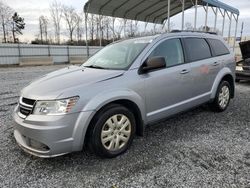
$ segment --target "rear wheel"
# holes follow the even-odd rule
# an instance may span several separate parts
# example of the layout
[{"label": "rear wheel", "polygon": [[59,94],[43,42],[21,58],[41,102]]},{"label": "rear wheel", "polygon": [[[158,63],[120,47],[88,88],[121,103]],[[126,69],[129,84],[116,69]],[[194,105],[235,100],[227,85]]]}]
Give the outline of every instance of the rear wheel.
[{"label": "rear wheel", "polygon": [[238,83],[240,82],[240,79],[238,79],[234,80]]},{"label": "rear wheel", "polygon": [[94,119],[89,132],[89,136],[88,143],[89,148],[96,154],[103,157],[115,157],[119,155],[127,150],[131,144],[135,133],[135,119],[133,114],[126,108],[122,106],[118,105],[111,105],[101,110]]},{"label": "rear wheel", "polygon": [[222,81],[219,86],[217,90],[216,96],[212,104],[212,108],[214,111],[221,112],[226,110],[229,104],[231,97],[231,87],[228,81]]}]

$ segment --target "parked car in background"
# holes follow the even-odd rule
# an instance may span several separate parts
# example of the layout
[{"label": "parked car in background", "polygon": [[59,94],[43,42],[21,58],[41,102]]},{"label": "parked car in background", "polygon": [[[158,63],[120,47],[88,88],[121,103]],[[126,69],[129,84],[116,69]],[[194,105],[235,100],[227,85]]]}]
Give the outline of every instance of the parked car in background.
[{"label": "parked car in background", "polygon": [[14,131],[14,136],[18,144],[27,152],[40,157],[52,157],[80,150],[85,146],[98,155],[104,157],[114,157],[126,151],[131,144],[135,134],[142,136],[146,125],[151,124],[173,115],[208,102],[214,111],[221,112],[227,109],[230,99],[234,97],[235,85],[235,64],[234,55],[222,38],[213,34],[190,32],[175,32],[149,37],[137,38],[116,42],[102,49],[80,67],[74,66],[62,69],[48,74],[34,81],[22,90],[19,102],[14,111],[14,119],[16,123]]},{"label": "parked car in background", "polygon": [[240,82],[242,80],[250,80],[250,41],[247,41],[239,43],[242,55],[242,60],[238,62],[237,61],[236,70],[236,82]]}]

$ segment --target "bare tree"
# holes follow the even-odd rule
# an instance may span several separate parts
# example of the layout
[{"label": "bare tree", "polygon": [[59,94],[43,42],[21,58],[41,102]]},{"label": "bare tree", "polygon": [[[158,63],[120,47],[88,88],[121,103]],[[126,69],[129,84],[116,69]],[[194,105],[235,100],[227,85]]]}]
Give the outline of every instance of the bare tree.
[{"label": "bare tree", "polygon": [[43,42],[43,29],[42,16],[40,16],[39,19],[39,31],[41,39],[41,42]]},{"label": "bare tree", "polygon": [[127,32],[129,37],[133,37],[137,35],[138,27],[138,21],[128,20],[127,23],[127,27],[126,32]]},{"label": "bare tree", "polygon": [[88,24],[88,28],[90,36],[91,41],[95,40],[94,39],[95,27],[95,25],[94,21],[95,23],[95,18],[93,14],[88,14],[87,20]]},{"label": "bare tree", "polygon": [[193,30],[193,26],[190,22],[186,22],[185,25],[185,30],[192,31]]},{"label": "bare tree", "polygon": [[106,39],[107,40],[109,40],[109,35],[110,31],[109,33],[111,27],[112,19],[109,17],[105,16],[103,19],[103,23],[102,28],[104,33],[105,31]]},{"label": "bare tree", "polygon": [[79,15],[77,15],[77,19],[76,32],[76,37],[78,42],[82,40],[82,36],[84,32],[83,24],[83,20],[81,16]]},{"label": "bare tree", "polygon": [[115,35],[115,38],[120,39],[121,38],[121,34],[123,30],[124,26],[124,22],[123,19],[118,19],[120,18],[116,19],[116,22],[114,23],[115,27],[112,27],[112,29]]},{"label": "bare tree", "polygon": [[67,24],[67,26],[69,33],[70,41],[73,42],[73,33],[76,28],[78,20],[78,16],[74,8],[70,6],[71,7],[67,6],[63,6],[63,15],[65,20]]},{"label": "bare tree", "polygon": [[60,42],[61,26],[60,27],[62,16],[63,16],[62,7],[61,3],[59,3],[55,0],[54,1],[50,6],[50,12],[54,27],[55,31],[55,38],[57,43],[59,44]]},{"label": "bare tree", "polygon": [[48,22],[49,22],[48,18],[44,16],[40,16],[39,19],[39,28],[41,41],[43,44],[43,37],[45,37],[45,41],[48,42]]},{"label": "bare tree", "polygon": [[3,33],[3,40],[6,44],[7,41],[7,37],[9,29],[10,31],[11,23],[11,18],[14,12],[11,8],[0,1],[0,19],[1,29]]}]

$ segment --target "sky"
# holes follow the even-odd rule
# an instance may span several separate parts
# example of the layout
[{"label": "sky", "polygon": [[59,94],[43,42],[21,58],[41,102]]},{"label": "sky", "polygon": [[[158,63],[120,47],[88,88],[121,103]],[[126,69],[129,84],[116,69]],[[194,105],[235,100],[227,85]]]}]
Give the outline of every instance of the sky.
[{"label": "sky", "polygon": [[[18,12],[19,15],[25,19],[26,27],[21,38],[22,41],[29,42],[37,36],[39,32],[38,22],[39,16],[43,15],[46,16],[50,19],[49,7],[53,0],[1,0],[6,4]],[[221,1],[234,7],[239,9],[240,11],[239,24],[238,29],[237,36],[240,36],[241,24],[244,21],[244,27],[243,36],[250,36],[250,0],[221,0]],[[85,4],[86,0],[56,0],[66,5],[72,6],[79,12],[81,12],[84,4]],[[197,25],[199,26],[204,25],[205,19],[204,9],[202,7],[198,9],[198,16]],[[185,11],[185,22],[189,22],[193,25],[194,19],[194,7],[192,9]],[[181,15],[177,15],[170,19],[174,26],[173,30],[174,29],[181,29]],[[211,9],[209,9],[208,26],[213,27],[214,19],[214,15]],[[217,27],[221,30],[222,26],[222,18],[220,15],[218,18],[218,23]],[[224,35],[227,35],[229,28],[229,22],[227,18],[225,27],[225,31]],[[232,22],[232,32],[231,30],[232,36],[235,32],[235,22]]]}]

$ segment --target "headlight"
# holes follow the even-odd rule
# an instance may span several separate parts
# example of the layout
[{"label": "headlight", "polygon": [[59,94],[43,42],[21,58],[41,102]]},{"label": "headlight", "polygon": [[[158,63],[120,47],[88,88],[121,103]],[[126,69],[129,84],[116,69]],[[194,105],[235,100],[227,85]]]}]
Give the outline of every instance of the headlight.
[{"label": "headlight", "polygon": [[73,97],[71,98],[63,99],[51,101],[37,101],[33,110],[33,114],[36,115],[59,115],[68,113],[73,107],[76,103],[78,101],[79,97]]},{"label": "headlight", "polygon": [[241,66],[236,66],[236,70],[239,71],[243,71],[243,67]]}]

